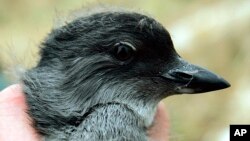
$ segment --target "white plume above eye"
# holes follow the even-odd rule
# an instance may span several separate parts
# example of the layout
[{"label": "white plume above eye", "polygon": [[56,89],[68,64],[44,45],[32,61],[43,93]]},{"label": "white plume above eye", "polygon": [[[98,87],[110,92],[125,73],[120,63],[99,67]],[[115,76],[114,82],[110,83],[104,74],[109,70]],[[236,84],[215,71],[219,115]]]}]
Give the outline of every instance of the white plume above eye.
[{"label": "white plume above eye", "polygon": [[123,41],[120,42],[116,44],[123,44],[128,46],[132,48],[134,52],[135,50],[136,52],[136,49],[131,43]]}]

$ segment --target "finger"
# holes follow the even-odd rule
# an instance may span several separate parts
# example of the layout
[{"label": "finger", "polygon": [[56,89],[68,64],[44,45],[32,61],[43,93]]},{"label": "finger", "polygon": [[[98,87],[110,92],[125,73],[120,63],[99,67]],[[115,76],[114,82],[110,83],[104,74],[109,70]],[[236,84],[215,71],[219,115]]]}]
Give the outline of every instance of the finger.
[{"label": "finger", "polygon": [[169,139],[169,119],[166,111],[165,104],[162,102],[161,101],[158,105],[156,113],[154,120],[153,126],[150,128],[149,133],[148,131],[151,140],[154,141],[168,141]]},{"label": "finger", "polygon": [[31,125],[31,121],[26,113],[27,107],[25,103],[25,97],[23,93],[20,85],[13,85],[0,92],[0,140],[3,141],[18,141],[22,140],[29,141],[38,141],[38,136],[34,130],[30,125]]},{"label": "finger", "polygon": [[2,91],[1,90],[0,97],[0,103],[2,104],[7,103],[10,107],[10,105],[14,106],[18,106],[17,107],[22,109],[26,109],[25,99],[23,94],[22,91],[21,86],[17,84],[13,85],[12,85]]}]

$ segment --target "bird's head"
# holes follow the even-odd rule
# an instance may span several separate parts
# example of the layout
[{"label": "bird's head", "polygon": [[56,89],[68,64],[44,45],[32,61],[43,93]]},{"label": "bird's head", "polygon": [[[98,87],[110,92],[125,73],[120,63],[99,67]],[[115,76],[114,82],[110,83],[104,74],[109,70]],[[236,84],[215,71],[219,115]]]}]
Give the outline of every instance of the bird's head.
[{"label": "bird's head", "polygon": [[151,101],[157,102],[162,99],[170,95],[186,93],[193,94],[217,90],[229,87],[229,83],[217,75],[207,70],[184,61],[175,50],[169,33],[163,26],[152,18],[144,15],[132,12],[117,12],[101,12],[78,18],[62,27],[53,30],[44,43],[41,53],[41,59],[38,67],[44,66],[57,69],[64,75],[60,75],[61,83],[59,89],[67,93],[68,97],[75,104],[88,103],[91,105],[114,101],[128,103],[132,101],[136,104],[137,100],[146,105]]}]

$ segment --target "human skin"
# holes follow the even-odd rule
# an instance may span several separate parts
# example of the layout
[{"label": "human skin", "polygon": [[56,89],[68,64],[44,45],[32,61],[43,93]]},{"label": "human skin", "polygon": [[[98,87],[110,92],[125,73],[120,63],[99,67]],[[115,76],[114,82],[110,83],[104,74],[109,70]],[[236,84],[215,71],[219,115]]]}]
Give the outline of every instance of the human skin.
[{"label": "human skin", "polygon": [[[32,118],[31,120],[27,113],[27,108],[28,108],[25,101],[25,95],[23,94],[21,86],[19,84],[15,84],[8,87],[2,91],[0,93],[0,141],[18,141],[22,140],[29,141],[39,141],[43,139],[37,134],[35,130],[32,126]],[[164,103],[160,102],[158,105],[157,111],[155,117],[153,126],[148,130],[149,137],[151,141],[168,141],[169,133],[169,122],[167,114]]]}]

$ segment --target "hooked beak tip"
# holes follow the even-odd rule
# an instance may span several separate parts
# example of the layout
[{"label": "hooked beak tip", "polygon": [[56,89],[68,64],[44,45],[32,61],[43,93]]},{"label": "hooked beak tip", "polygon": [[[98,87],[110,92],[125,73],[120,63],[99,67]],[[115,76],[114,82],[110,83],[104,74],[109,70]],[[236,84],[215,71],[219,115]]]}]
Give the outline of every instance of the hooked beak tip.
[{"label": "hooked beak tip", "polygon": [[195,66],[192,67],[196,68],[195,71],[186,71],[178,69],[179,70],[173,70],[166,75],[164,76],[167,78],[179,85],[179,86],[176,87],[174,91],[179,94],[184,93],[192,94],[208,92],[217,90],[224,89],[230,87],[230,85],[226,80],[215,74],[205,69]]},{"label": "hooked beak tip", "polygon": [[231,86],[227,81],[222,78],[219,79],[214,81],[213,81],[194,82],[193,80],[193,82],[191,81],[189,85],[186,85],[178,87],[175,89],[177,93],[185,93],[189,94],[202,93],[213,91],[219,90],[227,88]]}]

